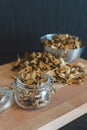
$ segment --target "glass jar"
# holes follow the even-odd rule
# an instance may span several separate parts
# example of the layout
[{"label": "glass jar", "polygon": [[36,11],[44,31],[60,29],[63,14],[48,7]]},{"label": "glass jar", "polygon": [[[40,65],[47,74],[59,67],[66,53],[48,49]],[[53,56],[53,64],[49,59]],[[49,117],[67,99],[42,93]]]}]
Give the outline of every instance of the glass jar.
[{"label": "glass jar", "polygon": [[15,90],[14,93],[16,103],[22,108],[29,109],[35,109],[43,107],[47,105],[51,100],[51,88],[53,85],[53,81],[52,77],[48,76],[49,75],[44,75],[47,79],[47,81],[41,84],[37,83],[36,85],[31,85],[25,84],[22,82],[21,81],[21,74],[19,74],[18,76],[17,74],[16,81],[17,82],[13,83],[14,89]]}]

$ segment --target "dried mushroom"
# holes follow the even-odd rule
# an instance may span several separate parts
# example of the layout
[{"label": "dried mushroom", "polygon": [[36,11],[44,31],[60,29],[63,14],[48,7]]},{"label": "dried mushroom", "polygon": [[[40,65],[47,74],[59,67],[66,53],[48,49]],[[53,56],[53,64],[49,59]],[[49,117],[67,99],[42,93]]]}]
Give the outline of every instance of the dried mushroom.
[{"label": "dried mushroom", "polygon": [[17,103],[18,101],[20,105],[21,104],[23,108],[27,108],[31,109],[34,108],[32,109],[36,108],[40,108],[46,105],[50,102],[50,95],[48,90],[47,89],[45,90],[40,91],[38,90],[39,91],[35,90],[37,91],[29,90],[22,90],[18,89],[17,92]]},{"label": "dried mushroom", "polygon": [[65,49],[63,50],[74,49],[79,48],[83,46],[83,42],[77,37],[72,36],[67,34],[62,34],[58,35],[55,35],[51,40],[47,39],[46,40],[42,40],[42,43],[46,45],[55,49]]},{"label": "dried mushroom", "polygon": [[[34,52],[30,54],[28,53],[26,53],[24,58],[22,60],[18,55],[18,60],[14,65],[12,69],[17,71],[17,75],[20,75],[21,72],[21,82],[17,82],[17,85],[16,90],[17,88],[16,94],[17,98],[16,99],[17,104],[24,108],[31,109],[41,108],[49,103],[51,98],[50,92],[52,89],[52,92],[56,92],[57,88],[56,83],[58,83],[58,86],[63,87],[60,85],[65,84],[82,84],[87,75],[87,73],[84,69],[85,66],[82,64],[81,63],[75,64],[66,63],[61,57],[57,58],[53,55],[51,53],[43,52]],[[24,87],[20,87],[21,85],[20,83],[25,83],[23,84],[22,85]],[[47,81],[49,81],[47,77],[51,77],[50,78],[50,82]],[[45,74],[46,76],[42,76]],[[48,74],[50,76],[47,76]],[[53,79],[51,79],[52,78],[53,76]]]},{"label": "dried mushroom", "polygon": [[[86,76],[86,74],[84,70],[84,65],[80,64],[76,65],[73,65],[69,63],[66,63],[61,57],[57,58],[53,55],[51,53],[43,52],[34,52],[30,54],[28,53],[26,53],[24,59],[22,59],[18,57],[18,61],[16,63],[13,67],[12,70],[18,69],[18,73],[22,73],[22,82],[23,82],[30,85],[33,84],[37,84],[37,82],[39,82],[43,80],[45,83],[45,79],[42,79],[41,75],[45,73],[53,77],[54,78],[54,82],[56,83],[71,84],[79,84],[83,83],[84,80]],[[68,35],[63,37],[61,36],[59,37],[62,37],[62,40],[66,39],[66,36],[68,39],[68,37],[72,40]]]}]

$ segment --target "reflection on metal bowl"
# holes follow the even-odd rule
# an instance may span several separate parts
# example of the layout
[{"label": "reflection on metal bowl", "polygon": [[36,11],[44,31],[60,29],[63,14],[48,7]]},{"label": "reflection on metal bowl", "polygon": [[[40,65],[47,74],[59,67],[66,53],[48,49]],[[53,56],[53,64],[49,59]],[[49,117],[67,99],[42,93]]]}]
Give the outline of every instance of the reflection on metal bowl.
[{"label": "reflection on metal bowl", "polygon": [[[45,40],[50,40],[55,36],[59,34],[48,34],[43,36],[40,38],[40,40],[44,48],[44,51],[49,52],[56,56],[62,57],[66,62],[71,62],[78,58],[79,57],[80,57],[85,47],[86,46],[83,46],[79,48],[72,49],[68,49],[64,50],[65,49],[54,48],[51,46],[50,46],[43,44]],[[76,36],[71,36],[74,37]]]}]

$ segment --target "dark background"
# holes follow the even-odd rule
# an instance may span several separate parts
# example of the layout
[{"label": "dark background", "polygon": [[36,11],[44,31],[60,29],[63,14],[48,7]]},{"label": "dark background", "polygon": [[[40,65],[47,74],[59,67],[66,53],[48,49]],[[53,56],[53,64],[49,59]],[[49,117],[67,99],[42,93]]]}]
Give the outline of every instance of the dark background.
[{"label": "dark background", "polygon": [[[19,54],[22,56],[24,55],[25,51],[29,51],[30,52],[42,50],[42,47],[39,40],[42,35],[49,33],[57,33],[61,34],[66,33],[77,36],[84,41],[84,42],[87,46],[87,0],[0,0],[0,64],[3,64],[12,61],[16,60],[16,55]],[[87,122],[87,116],[81,118],[86,120],[84,121],[78,120],[78,122],[82,122],[81,123],[71,123],[71,125],[67,126],[62,129],[61,130],[76,129],[80,128],[80,129],[84,130],[84,126],[85,127],[87,128],[86,124]],[[87,47],[86,47],[81,57],[87,59]],[[80,124],[83,123],[82,128]]]},{"label": "dark background", "polygon": [[[50,33],[57,33],[61,34],[66,33],[80,37],[86,44],[87,42],[87,0],[24,0],[0,0],[0,63],[2,64],[6,62],[12,61],[16,59],[16,55],[19,54],[23,56],[25,51],[29,51],[30,52],[34,51],[38,51],[42,49],[40,42],[40,37],[45,34]],[[82,56],[84,58],[86,58],[87,54],[87,48],[86,48]]]}]

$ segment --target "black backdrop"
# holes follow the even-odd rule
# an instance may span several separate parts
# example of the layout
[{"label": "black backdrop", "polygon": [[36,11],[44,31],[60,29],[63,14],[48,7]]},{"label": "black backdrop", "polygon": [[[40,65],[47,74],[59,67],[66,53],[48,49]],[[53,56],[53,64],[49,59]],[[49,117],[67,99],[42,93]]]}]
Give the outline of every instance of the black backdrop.
[{"label": "black backdrop", "polygon": [[[43,35],[49,33],[67,33],[73,35],[79,36],[86,44],[87,42],[87,0],[0,0],[0,63],[5,62],[11,61],[16,59],[16,55],[18,54],[23,55],[25,51],[29,51],[29,52],[41,50],[42,49],[39,38]],[[87,49],[86,48],[82,56],[84,58],[86,58],[87,53],[86,52]]]}]

